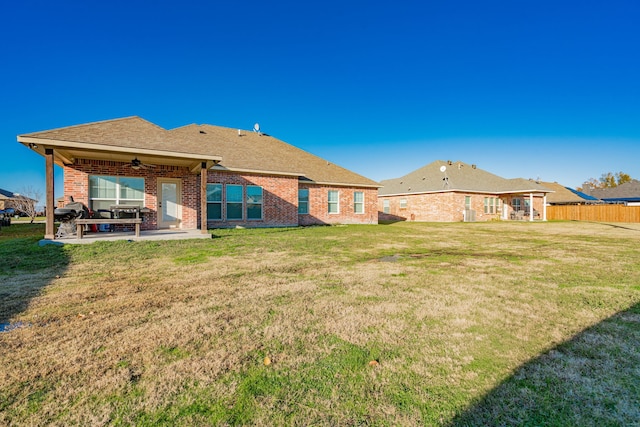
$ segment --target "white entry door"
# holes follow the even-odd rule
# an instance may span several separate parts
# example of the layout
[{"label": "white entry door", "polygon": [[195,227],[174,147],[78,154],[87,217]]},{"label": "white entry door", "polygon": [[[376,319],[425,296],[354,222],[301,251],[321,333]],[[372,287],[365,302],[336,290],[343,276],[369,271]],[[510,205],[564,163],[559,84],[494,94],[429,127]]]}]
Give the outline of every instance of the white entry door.
[{"label": "white entry door", "polygon": [[162,178],[158,180],[158,228],[180,228],[182,211],[181,200],[181,181],[177,179]]}]

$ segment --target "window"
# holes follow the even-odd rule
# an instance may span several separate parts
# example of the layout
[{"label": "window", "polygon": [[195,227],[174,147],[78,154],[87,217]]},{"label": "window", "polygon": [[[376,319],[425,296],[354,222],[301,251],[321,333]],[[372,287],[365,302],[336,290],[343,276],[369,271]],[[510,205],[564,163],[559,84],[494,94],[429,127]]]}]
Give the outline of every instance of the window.
[{"label": "window", "polygon": [[498,199],[497,198],[489,197],[485,197],[484,200],[484,213],[487,214],[493,214],[497,212],[498,203]]},{"label": "window", "polygon": [[390,213],[390,202],[387,198],[386,200],[383,200],[383,213],[388,214]]},{"label": "window", "polygon": [[362,192],[354,192],[354,213],[359,214],[364,214],[364,193]]},{"label": "window", "polygon": [[335,214],[339,213],[339,191],[335,190],[329,190],[328,195],[328,213],[331,214]]},{"label": "window", "polygon": [[263,190],[261,186],[248,185],[246,188],[246,218],[249,220],[261,220],[262,218],[263,194]]},{"label": "window", "polygon": [[222,184],[207,184],[207,220],[222,220]]},{"label": "window", "polygon": [[89,190],[90,208],[94,211],[102,209],[109,210],[111,205],[122,204],[144,206],[144,178],[101,176],[95,175],[89,177]]},{"label": "window", "polygon": [[399,205],[400,209],[406,209],[407,207],[407,200],[406,198],[402,198],[401,200],[400,198]]},{"label": "window", "polygon": [[471,208],[471,196],[465,196],[465,210],[470,210]]},{"label": "window", "polygon": [[299,189],[298,192],[298,213],[301,214],[308,214],[309,212],[309,190],[307,189]]},{"label": "window", "polygon": [[513,200],[512,198],[512,206],[514,211],[519,211],[523,208],[521,208],[522,199],[518,198],[514,198]]},{"label": "window", "polygon": [[498,212],[499,204],[499,198],[489,197],[485,197],[484,200],[484,213],[487,214],[493,214]]},{"label": "window", "polygon": [[243,185],[226,185],[226,214],[227,220],[241,220],[243,217]]}]

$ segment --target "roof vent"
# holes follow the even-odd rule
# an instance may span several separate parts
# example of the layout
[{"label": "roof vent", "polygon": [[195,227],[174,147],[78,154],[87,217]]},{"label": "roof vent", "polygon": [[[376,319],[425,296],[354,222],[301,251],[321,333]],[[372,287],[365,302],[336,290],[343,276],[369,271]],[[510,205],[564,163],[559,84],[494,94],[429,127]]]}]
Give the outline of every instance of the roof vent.
[{"label": "roof vent", "polygon": [[472,169],[476,169],[477,168],[476,164],[472,164]]},{"label": "roof vent", "polygon": [[462,163],[458,163],[458,166],[457,164],[459,171],[463,166],[463,164]]},{"label": "roof vent", "polygon": [[243,136],[241,129],[238,129],[238,135],[239,137]]},{"label": "roof vent", "polygon": [[200,130],[199,133],[202,134],[206,134],[206,131],[202,130]]},{"label": "roof vent", "polygon": [[447,161],[448,165],[452,165],[454,163],[450,160]]}]

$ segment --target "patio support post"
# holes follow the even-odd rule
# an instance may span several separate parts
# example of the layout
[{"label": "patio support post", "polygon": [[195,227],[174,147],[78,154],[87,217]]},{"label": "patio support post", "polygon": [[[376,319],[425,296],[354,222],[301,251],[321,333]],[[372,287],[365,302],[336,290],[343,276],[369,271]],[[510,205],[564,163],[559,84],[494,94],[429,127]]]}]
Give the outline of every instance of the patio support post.
[{"label": "patio support post", "polygon": [[201,174],[200,178],[201,184],[201,192],[200,196],[201,202],[200,210],[201,218],[201,222],[200,226],[202,235],[208,233],[207,228],[207,162],[201,162]]},{"label": "patio support post", "polygon": [[546,213],[547,211],[547,195],[548,194],[544,193],[543,200],[543,221],[547,221]]},{"label": "patio support post", "polygon": [[530,193],[529,196],[529,221],[533,221],[534,219],[533,200],[533,193]]},{"label": "patio support post", "polygon": [[50,148],[45,148],[45,174],[46,178],[45,182],[46,186],[46,221],[45,234],[44,238],[52,240],[55,238],[54,223],[54,212],[55,208],[54,203],[54,151]]}]

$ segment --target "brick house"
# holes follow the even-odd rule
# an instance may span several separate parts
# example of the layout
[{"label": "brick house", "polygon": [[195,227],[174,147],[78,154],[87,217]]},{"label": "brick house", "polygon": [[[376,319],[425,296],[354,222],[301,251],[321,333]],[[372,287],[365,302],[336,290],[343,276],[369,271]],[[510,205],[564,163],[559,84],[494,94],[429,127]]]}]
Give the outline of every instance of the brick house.
[{"label": "brick house", "polygon": [[[379,220],[384,220],[437,222],[484,221],[497,219],[512,220],[546,220],[546,196],[553,191],[534,181],[523,179],[505,179],[463,162],[435,161],[402,177],[381,181],[382,186],[378,195]],[[533,207],[533,215],[530,215],[530,207]]]},{"label": "brick house", "polygon": [[[64,195],[84,204],[93,211],[107,210],[115,204],[137,205],[144,209],[142,230],[170,228],[201,229],[224,227],[263,227],[326,224],[376,224],[378,220],[377,205],[378,183],[263,133],[215,126],[194,124],[168,130],[138,117],[130,117],[68,127],[18,136],[18,141],[46,158],[47,174],[47,212],[54,211],[53,164],[61,166],[64,172]],[[53,218],[47,217],[47,238],[53,238]]]}]

